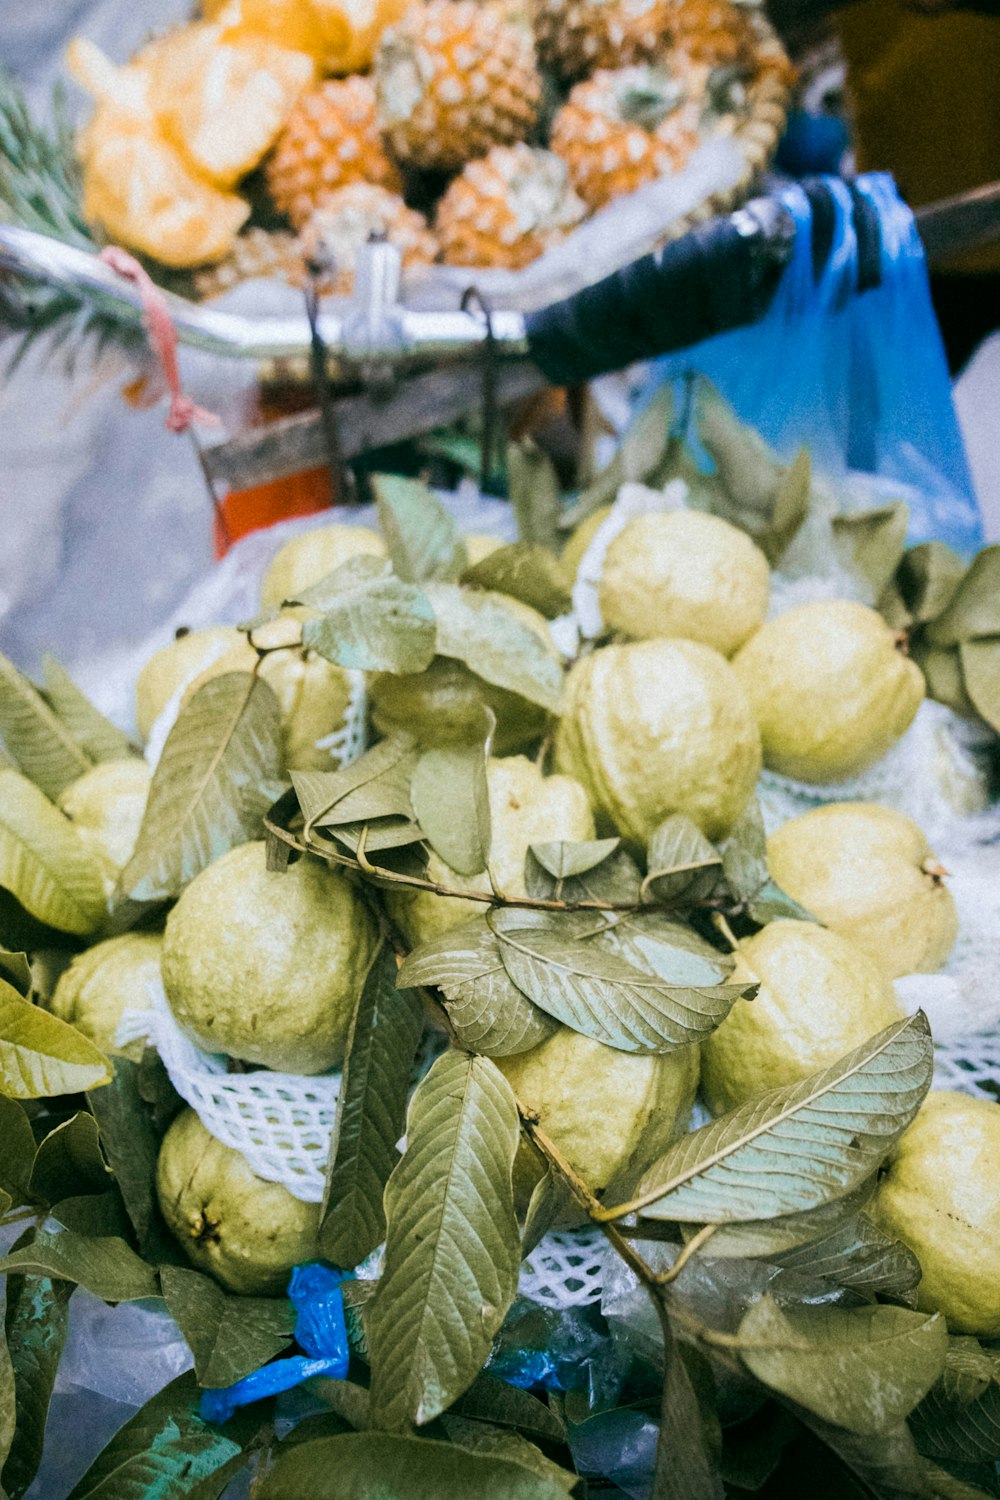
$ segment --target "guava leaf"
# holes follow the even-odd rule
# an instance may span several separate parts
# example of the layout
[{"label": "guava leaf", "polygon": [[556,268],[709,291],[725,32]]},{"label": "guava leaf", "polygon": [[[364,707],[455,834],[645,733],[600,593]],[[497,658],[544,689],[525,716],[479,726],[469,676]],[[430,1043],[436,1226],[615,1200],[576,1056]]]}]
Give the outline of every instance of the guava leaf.
[{"label": "guava leaf", "polygon": [[321,615],[303,622],[303,644],[333,662],[350,669],[403,673],[424,671],[435,654],[435,613],[423,588],[386,574],[359,578],[346,571],[338,569],[323,586],[330,590]]},{"label": "guava leaf", "polygon": [[74,1289],[70,1283],[42,1277],[8,1277],[5,1321],[6,1341],[13,1376],[16,1422],[0,1481],[10,1500],[20,1500],[36,1475],[41,1459],[50,1400],[67,1332],[69,1299]]},{"label": "guava leaf", "polygon": [[4,656],[0,653],[0,735],[17,766],[53,802],[66,787],[90,769],[92,762],[31,682]]},{"label": "guava leaf", "polygon": [[52,928],[84,937],[94,932],[108,914],[100,866],[71,823],[47,799],[39,789],[17,771],[0,769],[0,886],[11,893],[29,914]]},{"label": "guava leaf", "polygon": [[[6,1461],[14,1440],[17,1415],[15,1381],[11,1358],[5,1338],[0,1343],[0,1466]],[[6,1287],[0,1294],[0,1304],[5,1301]]]},{"label": "guava leaf", "polygon": [[709,985],[698,989],[670,984],[583,938],[594,927],[589,913],[550,914],[507,908],[492,911],[487,919],[499,939],[501,958],[513,983],[548,1015],[577,1031],[623,1051],[646,1054],[667,1052],[700,1040],[719,1025],[739,997],[754,986]]},{"label": "guava leaf", "polygon": [[444,1414],[440,1420],[449,1441],[467,1451],[508,1460],[561,1488],[564,1494],[571,1494],[579,1485],[579,1475],[567,1470],[544,1455],[538,1447],[517,1433],[479,1421],[473,1421],[450,1412]]},{"label": "guava leaf", "polygon": [[456,581],[467,563],[466,549],[455,523],[442,501],[421,481],[394,474],[376,473],[370,477],[379,521],[396,575],[405,582],[418,583],[432,579]]},{"label": "guava leaf", "polygon": [[450,1050],[437,1059],[414,1093],[407,1116],[407,1149],[385,1188],[387,1230],[384,1270],[367,1314],[373,1423],[390,1430],[425,1424],[449,1407],[480,1371],[516,1292],[521,1249],[513,1203],[512,1170],[520,1126],[511,1088],[490,1060]]},{"label": "guava leaf", "polygon": [[875,1190],[874,1174],[842,1196],[803,1211],[763,1220],[719,1224],[711,1240],[711,1257],[715,1260],[733,1258],[775,1261],[786,1252],[802,1247],[808,1249],[838,1232],[852,1230],[860,1211],[870,1202]]},{"label": "guava leaf", "polygon": [[699,936],[693,928],[657,911],[641,911],[611,919],[590,941],[638,968],[680,988],[712,987],[724,981],[734,968],[734,960],[729,954],[721,952]]},{"label": "guava leaf", "polygon": [[922,1464],[907,1426],[902,1422],[876,1436],[853,1434],[840,1426],[825,1422],[806,1409],[795,1408],[796,1414],[805,1427],[827,1447],[860,1483],[859,1495],[878,1497],[878,1500],[928,1500]]},{"label": "guava leaf", "polygon": [[[112,1170],[142,1254],[157,1261],[170,1258],[173,1242],[162,1225],[155,1194],[155,1172],[160,1142],[170,1116],[157,1125],[143,1094],[141,1065],[121,1056],[114,1059],[114,1076],[110,1084],[89,1096],[88,1101],[99,1126],[101,1143]],[[180,1101],[173,1095],[175,1108]]]},{"label": "guava leaf", "polygon": [[363,986],[351,1024],[327,1172],[320,1240],[325,1256],[342,1267],[354,1267],[381,1243],[385,1234],[384,1188],[400,1156],[396,1144],[402,1134],[414,1059],[423,1029],[423,1009],[414,989],[396,989],[397,965],[391,950],[384,944],[375,956]]},{"label": "guava leaf", "polygon": [[205,1388],[222,1388],[243,1378],[286,1348],[292,1341],[296,1313],[287,1299],[227,1295],[212,1279],[193,1270],[165,1265],[160,1272],[162,1294],[172,1317],[176,1320],[192,1353],[199,1384]]},{"label": "guava leaf", "polygon": [[96,763],[136,757],[139,753],[128,737],[96,708],[55,658],[47,654],[43,658],[43,680],[46,699],[61,723],[89,760]]},{"label": "guava leaf", "polygon": [[696,1223],[758,1220],[805,1211],[845,1194],[869,1177],[913,1118],[928,1089],[933,1069],[933,1047],[926,1017],[921,1013],[890,1026],[831,1066],[800,1083],[774,1089],[707,1124],[681,1139],[643,1179],[637,1196],[650,1200],[641,1212],[650,1218]]},{"label": "guava leaf", "polygon": [[[614,848],[597,862],[575,875],[563,877],[554,876],[534,854],[530,846],[525,862],[525,877],[528,896],[545,899],[560,899],[566,902],[596,901],[614,904],[639,904],[642,876],[638,866],[629,853],[621,847]],[[595,845],[606,841],[594,841],[586,846],[568,846],[594,849]]]},{"label": "guava leaf", "polygon": [[752,796],[721,847],[722,872],[735,899],[740,902],[748,902],[754,898],[768,879],[765,827],[759,801],[756,796]]},{"label": "guava leaf", "polygon": [[312,1382],[312,1389],[331,1409],[331,1413],[350,1429],[358,1431],[370,1430],[370,1392],[368,1388],[347,1380],[319,1377]]},{"label": "guava leaf", "polygon": [[28,1185],[36,1150],[35,1139],[24,1106],[0,1092],[0,1139],[3,1143],[3,1149],[0,1153],[0,1189],[8,1194],[14,1207],[19,1207],[29,1202]]},{"label": "guava leaf", "polygon": [[275,1462],[259,1486],[260,1500],[326,1500],[331,1494],[331,1476],[336,1476],[337,1500],[384,1500],[388,1496],[405,1494],[407,1500],[468,1500],[476,1494],[494,1500],[562,1500],[567,1492],[562,1485],[540,1475],[507,1458],[470,1452],[449,1443],[391,1433],[348,1433],[278,1449]]},{"label": "guava leaf", "polygon": [[495,721],[493,714],[486,710],[483,737],[477,741],[461,742],[427,748],[421,753],[414,769],[410,791],[415,817],[435,852],[453,869],[463,875],[472,876],[485,871],[490,856],[491,836],[491,819],[487,772],[487,764]]},{"label": "guava leaf", "polygon": [[650,839],[647,860],[647,874],[642,884],[642,899],[669,904],[684,899],[689,902],[695,902],[710,894],[722,870],[722,856],[693,821],[683,814],[674,814],[661,823]]},{"label": "guava leaf", "polygon": [[995,1462],[1000,1459],[1000,1364],[994,1351],[983,1350],[975,1339],[951,1338],[949,1343],[941,1379],[911,1416],[910,1423],[918,1449],[929,1458],[966,1463]]},{"label": "guava leaf", "polygon": [[663,1382],[656,1464],[650,1500],[725,1500],[726,1490],[709,1450],[699,1402],[681,1346],[674,1343]]},{"label": "guava leaf", "polygon": [[0,1272],[48,1277],[65,1280],[81,1285],[103,1300],[111,1303],[138,1300],[159,1295],[156,1273],[122,1239],[84,1236],[64,1229],[58,1232],[39,1231],[31,1245],[13,1251],[0,1261]]},{"label": "guava leaf", "polygon": [[282,737],[278,701],[267,683],[249,673],[233,672],[209,678],[182,708],[170,732],[152,780],[146,810],[132,857],[120,876],[119,890],[135,902],[149,902],[175,896],[204,868],[236,845],[262,836],[262,823],[282,776]]},{"label": "guava leaf", "polygon": [[771,565],[776,566],[808,516],[812,490],[812,463],[808,448],[802,446],[791,465],[781,476],[773,496],[770,515],[766,529],[755,539]]},{"label": "guava leaf", "polygon": [[82,1195],[103,1193],[113,1185],[113,1179],[102,1154],[96,1120],[87,1111],[79,1111],[50,1132],[39,1145],[32,1168],[29,1186],[30,1196],[41,1203],[53,1204],[71,1194]]},{"label": "guava leaf", "polygon": [[292,771],[290,775],[305,822],[304,836],[308,838],[314,828],[369,822],[373,819],[398,816],[413,818],[413,812],[409,790],[417,755],[409,736],[397,735],[380,741],[356,760],[335,771]]},{"label": "guava leaf", "polygon": [[131,1225],[120,1194],[115,1186],[108,1191],[96,1194],[69,1195],[55,1202],[49,1210],[49,1215],[57,1224],[82,1236],[109,1239],[131,1237]]},{"label": "guava leaf", "polygon": [[959,647],[959,654],[963,683],[969,698],[977,711],[996,733],[1000,734],[1000,633],[995,639],[980,639],[963,642]]},{"label": "guava leaf", "polygon": [[481,678],[553,713],[559,712],[562,684],[562,668],[553,653],[536,633],[499,600],[448,584],[428,584],[428,592],[437,620],[437,654],[461,660]]},{"label": "guava leaf", "polygon": [[661,484],[674,475],[663,471],[675,465],[669,462],[676,447],[672,435],[675,402],[670,384],[665,382],[654,393],[651,399],[631,419],[620,444],[610,461],[578,496],[575,504],[563,514],[560,528],[564,533],[573,529],[602,506],[613,502],[623,484],[629,482]]},{"label": "guava leaf", "polygon": [[79,1092],[110,1081],[111,1069],[105,1054],[77,1029],[24,999],[10,986],[0,980],[0,1091],[12,1098],[34,1099]]},{"label": "guava leaf", "polygon": [[896,583],[913,624],[927,623],[943,613],[950,602],[967,570],[965,562],[943,542],[934,541],[920,544],[906,551],[898,567]]},{"label": "guava leaf", "polygon": [[454,1404],[452,1410],[461,1415],[507,1427],[539,1442],[564,1443],[567,1438],[566,1425],[554,1410],[532,1394],[484,1372],[472,1384]]},{"label": "guava leaf", "polygon": [[0,947],[0,977],[8,983],[26,999],[30,996],[32,989],[32,977],[30,963],[25,952],[14,952]]},{"label": "guava leaf", "polygon": [[848,1308],[829,1306],[780,1306],[766,1294],[745,1314],[738,1331],[740,1357],[757,1378],[829,1422],[864,1436],[886,1433],[907,1416],[932,1387],[943,1370],[948,1331],[943,1317],[888,1305]]},{"label": "guava leaf", "polygon": [[874,602],[880,598],[893,576],[905,551],[905,542],[909,521],[909,508],[902,501],[875,509],[833,516],[832,525],[835,550],[845,568],[868,583],[870,600]]},{"label": "guava leaf", "polygon": [[816,922],[815,916],[778,886],[770,876],[746,904],[746,911],[753,921],[761,925],[781,919]]},{"label": "guava leaf", "polygon": [[922,1275],[918,1259],[908,1247],[887,1235],[864,1213],[860,1213],[820,1238],[780,1253],[774,1257],[774,1264],[809,1277],[818,1277],[842,1287],[848,1287],[868,1295],[880,1294],[913,1305],[916,1289]]},{"label": "guava leaf", "polygon": [[714,464],[732,507],[724,518],[738,525],[756,539],[767,534],[784,469],[777,457],[753,428],[739,421],[732,408],[708,380],[701,376],[697,383],[695,398],[695,416],[698,438]]},{"label": "guava leaf", "polygon": [[530,438],[507,444],[506,457],[508,494],[516,516],[519,536],[523,543],[554,549],[559,545],[559,522],[563,510],[559,477],[552,459]]},{"label": "guava leaf", "polygon": [[401,986],[433,985],[442,992],[451,1025],[462,1045],[486,1056],[499,1057],[530,1050],[555,1032],[559,1024],[536,1006],[515,986],[504,965],[498,940],[483,917],[473,917],[414,950],[399,969],[398,982]]},{"label": "guava leaf", "polygon": [[926,638],[930,643],[940,646],[949,646],[983,637],[1000,636],[1000,543],[984,548],[977,554],[944,610],[926,628]]},{"label": "guava leaf", "polygon": [[[976,718],[977,711],[967,692],[961,666],[960,647],[937,647],[928,645],[919,634],[911,643],[910,654],[924,675],[927,695],[965,717]],[[981,643],[968,643],[974,648]]]},{"label": "guava leaf", "polygon": [[186,1500],[194,1486],[233,1460],[240,1451],[240,1444],[203,1420],[198,1413],[199,1392],[194,1371],[189,1371],[172,1381],[137,1412],[110,1440],[72,1491],[67,1500],[153,1500]]},{"label": "guava leaf", "polygon": [[559,841],[531,844],[530,850],[535,859],[558,883],[592,870],[620,848],[621,840],[615,837],[603,839],[575,842]]},{"label": "guava leaf", "polygon": [[992,1488],[986,1489],[958,1477],[924,1457],[919,1460],[921,1476],[924,1482],[924,1493],[931,1500],[988,1500],[996,1495],[994,1465],[986,1466],[985,1472],[981,1474],[982,1482]]},{"label": "guava leaf", "polygon": [[522,541],[496,549],[462,574],[461,582],[466,585],[510,596],[526,603],[547,618],[552,619],[569,611],[571,607],[571,597],[565,572],[554,552],[544,545]]}]

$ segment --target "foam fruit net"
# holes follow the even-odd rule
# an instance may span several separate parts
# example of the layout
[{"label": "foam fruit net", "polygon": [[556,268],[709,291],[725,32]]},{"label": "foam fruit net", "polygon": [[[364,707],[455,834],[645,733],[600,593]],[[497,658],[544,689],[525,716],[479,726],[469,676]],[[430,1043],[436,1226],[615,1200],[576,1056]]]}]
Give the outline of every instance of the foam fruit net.
[{"label": "foam fruit net", "polygon": [[[875,801],[907,813],[919,823],[949,874],[961,924],[955,949],[941,974],[911,976],[897,981],[897,992],[906,1010],[926,1010],[936,1043],[935,1087],[956,1089],[995,1101],[1000,1090],[1000,994],[994,982],[996,952],[1000,944],[1000,881],[996,877],[1000,836],[1000,808],[989,806],[981,742],[973,729],[937,703],[925,702],[908,732],[877,766],[854,781],[817,788],[765,772],[759,788],[768,830],[824,801]],[[204,1054],[179,1030],[159,987],[147,1012],[127,1012],[119,1040],[145,1035],[158,1050],[175,1088],[217,1139],[241,1152],[259,1177],[282,1183],[295,1197],[313,1203],[321,1200],[340,1081],[339,1073],[310,1078],[267,1071],[231,1073],[227,1058]],[[520,1293],[546,1307],[565,1308],[600,1302],[605,1276],[606,1241],[598,1229],[589,1227],[549,1233],[522,1264]],[[617,525],[604,523],[582,565],[573,615],[560,622],[562,642],[598,633],[595,580],[610,538],[633,512],[654,507],[648,491],[615,508]],[[772,614],[812,598],[845,596],[844,578],[776,580]],[[359,682],[346,720],[330,750],[342,764],[363,749],[363,682]]]}]

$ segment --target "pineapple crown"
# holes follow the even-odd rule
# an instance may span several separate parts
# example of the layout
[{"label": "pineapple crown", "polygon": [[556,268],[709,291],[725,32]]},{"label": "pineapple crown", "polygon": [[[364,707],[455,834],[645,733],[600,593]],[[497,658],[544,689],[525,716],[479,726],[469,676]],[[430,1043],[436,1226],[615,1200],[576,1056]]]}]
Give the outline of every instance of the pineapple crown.
[{"label": "pineapple crown", "polygon": [[684,96],[683,86],[666,67],[637,66],[622,70],[616,79],[614,92],[616,109],[623,122],[637,125],[648,132],[654,132],[662,121],[680,105]]}]

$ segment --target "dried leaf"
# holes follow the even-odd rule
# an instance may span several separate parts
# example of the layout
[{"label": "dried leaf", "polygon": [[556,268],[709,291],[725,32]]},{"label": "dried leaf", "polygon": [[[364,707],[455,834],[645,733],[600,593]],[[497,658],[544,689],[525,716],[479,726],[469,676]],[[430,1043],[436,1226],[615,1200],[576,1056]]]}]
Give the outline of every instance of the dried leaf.
[{"label": "dried leaf", "polygon": [[151,785],[144,818],[132,857],[120,876],[120,890],[135,902],[148,902],[175,896],[200,872],[232,847],[263,835],[263,819],[281,782],[282,740],[278,701],[267,683],[249,673],[233,672],[208,679],[182,708],[166,742]]},{"label": "dried leaf", "polygon": [[800,1083],[769,1091],[682,1138],[641,1182],[639,1196],[653,1199],[642,1211],[650,1218],[696,1223],[758,1220],[805,1211],[845,1194],[869,1177],[913,1118],[929,1087],[933,1066],[933,1048],[926,1017],[921,1013],[888,1027],[829,1068]]},{"label": "dried leaf", "polygon": [[354,1267],[381,1243],[385,1235],[384,1188],[400,1156],[396,1144],[402,1134],[413,1062],[423,1029],[423,1013],[419,998],[412,989],[396,989],[397,967],[394,955],[385,945],[376,954],[359,997],[349,1035],[330,1156],[319,1241],[326,1257],[342,1267]]},{"label": "dried leaf", "polygon": [[511,1087],[488,1059],[451,1051],[439,1057],[415,1091],[407,1117],[407,1148],[386,1187],[385,1205],[388,1222],[384,1270],[366,1319],[372,1372],[372,1420],[380,1427],[401,1430],[428,1422],[448,1407],[479,1373],[516,1292],[520,1247],[513,1205],[512,1168],[520,1127]]},{"label": "dried leaf", "polygon": [[396,575],[407,583],[418,583],[432,579],[456,581],[467,563],[466,549],[453,519],[441,500],[421,481],[393,474],[379,473],[371,476],[379,522]]}]

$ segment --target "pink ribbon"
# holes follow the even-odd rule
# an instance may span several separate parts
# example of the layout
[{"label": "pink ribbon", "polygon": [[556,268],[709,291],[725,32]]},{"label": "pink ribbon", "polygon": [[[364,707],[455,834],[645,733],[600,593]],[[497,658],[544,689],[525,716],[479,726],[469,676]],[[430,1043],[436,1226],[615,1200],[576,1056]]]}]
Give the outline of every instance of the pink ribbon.
[{"label": "pink ribbon", "polygon": [[166,298],[137,259],[120,247],[112,245],[101,250],[99,259],[117,274],[137,286],[142,304],[144,324],[151,349],[157,361],[170,394],[170,405],[165,425],[171,432],[184,433],[194,421],[219,426],[220,419],[217,415],[200,407],[183,391],[177,355],[177,335],[170,316]]}]

